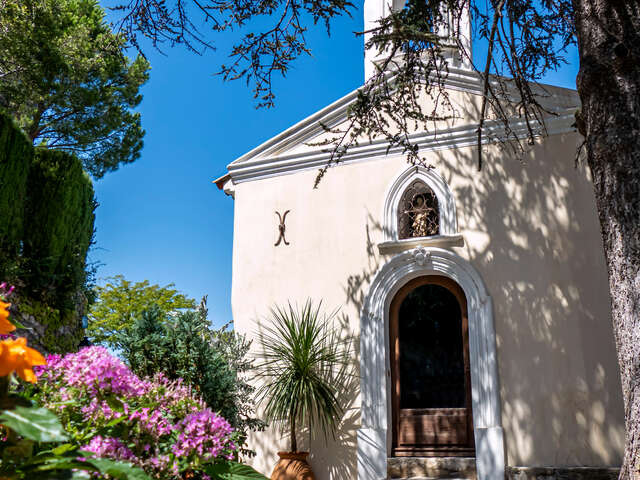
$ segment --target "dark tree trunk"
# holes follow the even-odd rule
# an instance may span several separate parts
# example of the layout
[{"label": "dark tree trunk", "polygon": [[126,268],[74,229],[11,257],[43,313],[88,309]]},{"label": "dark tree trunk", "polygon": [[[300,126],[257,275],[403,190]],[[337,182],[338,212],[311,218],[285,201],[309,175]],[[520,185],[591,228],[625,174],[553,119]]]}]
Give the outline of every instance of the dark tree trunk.
[{"label": "dark tree trunk", "polygon": [[290,426],[290,446],[291,452],[297,452],[296,426],[296,419],[295,415],[291,415]]},{"label": "dark tree trunk", "polygon": [[39,124],[46,109],[46,108],[43,102],[39,102],[37,106],[37,110],[34,114],[31,124],[26,128],[28,136],[33,143],[38,136],[42,128]]},{"label": "dark tree trunk", "polygon": [[574,4],[580,61],[577,85],[582,103],[581,117],[578,124],[586,140],[587,160],[592,174],[608,272],[612,307],[613,329],[620,369],[626,426],[626,449],[620,479],[640,479],[640,51],[640,1],[573,0]]}]

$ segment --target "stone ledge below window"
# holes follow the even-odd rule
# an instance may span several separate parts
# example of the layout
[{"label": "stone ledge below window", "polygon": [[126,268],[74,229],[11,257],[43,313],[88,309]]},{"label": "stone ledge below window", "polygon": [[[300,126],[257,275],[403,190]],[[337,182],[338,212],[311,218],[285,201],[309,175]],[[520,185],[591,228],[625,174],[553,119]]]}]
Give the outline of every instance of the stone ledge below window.
[{"label": "stone ledge below window", "polygon": [[462,234],[454,234],[452,235],[437,235],[426,237],[410,238],[399,240],[395,240],[384,242],[377,245],[381,255],[398,253],[418,247],[440,247],[444,248],[464,246],[464,239]]}]

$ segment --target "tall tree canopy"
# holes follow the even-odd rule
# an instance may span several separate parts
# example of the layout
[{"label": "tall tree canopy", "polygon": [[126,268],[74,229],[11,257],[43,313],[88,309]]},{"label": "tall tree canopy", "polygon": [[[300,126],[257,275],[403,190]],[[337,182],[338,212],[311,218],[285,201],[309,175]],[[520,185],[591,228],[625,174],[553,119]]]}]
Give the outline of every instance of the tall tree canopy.
[{"label": "tall tree canopy", "polygon": [[[345,129],[335,131],[333,162],[338,162],[343,154],[363,136],[385,138],[390,144],[401,146],[413,164],[424,161],[409,134],[416,125],[425,128],[448,107],[443,78],[448,72],[443,54],[454,37],[443,33],[458,30],[465,11],[471,13],[476,38],[488,44],[486,57],[474,67],[483,83],[484,98],[478,120],[478,168],[482,167],[482,140],[485,117],[502,119],[516,153],[523,148],[517,136],[510,134],[509,121],[515,117],[526,121],[529,142],[544,131],[545,109],[535,82],[563,62],[563,49],[576,42],[581,63],[576,85],[583,106],[576,116],[577,129],[585,138],[584,151],[592,176],[609,276],[613,324],[621,376],[626,428],[626,447],[621,479],[640,477],[640,51],[637,47],[640,36],[640,0],[411,0],[394,3],[402,5],[365,32],[365,47],[378,53],[378,70],[369,77],[352,109]],[[120,27],[131,34],[150,36],[156,44],[164,41],[185,43],[192,48],[211,46],[214,38],[195,29],[193,14],[200,12],[216,32],[243,27],[242,39],[232,48],[230,63],[220,68],[227,79],[245,78],[252,86],[259,104],[273,106],[272,80],[277,73],[284,74],[292,61],[309,52],[304,32],[317,23],[328,30],[333,17],[350,13],[354,5],[347,0],[174,0],[168,2],[152,0],[120,0]],[[419,99],[426,94],[439,101],[441,108],[423,113]],[[457,42],[463,56],[470,56],[463,43]],[[267,25],[256,31],[252,25]]]},{"label": "tall tree canopy", "polygon": [[131,328],[142,312],[154,307],[162,318],[166,318],[172,314],[176,314],[183,309],[193,309],[197,306],[195,300],[183,295],[175,289],[173,283],[162,287],[156,284],[151,285],[149,281],[135,282],[128,281],[121,274],[108,279],[105,285],[96,287],[96,301],[91,307],[88,315],[89,321],[87,331],[89,337],[92,341],[114,348],[118,348],[118,332]]},{"label": "tall tree canopy", "polygon": [[0,0],[0,106],[4,106],[15,118],[34,143],[75,153],[82,159],[86,169],[97,178],[139,157],[144,134],[139,113],[132,110],[141,102],[140,88],[148,78],[149,64],[141,55],[131,62],[125,54],[126,38],[121,34],[114,34],[104,18],[104,12],[95,0]]}]

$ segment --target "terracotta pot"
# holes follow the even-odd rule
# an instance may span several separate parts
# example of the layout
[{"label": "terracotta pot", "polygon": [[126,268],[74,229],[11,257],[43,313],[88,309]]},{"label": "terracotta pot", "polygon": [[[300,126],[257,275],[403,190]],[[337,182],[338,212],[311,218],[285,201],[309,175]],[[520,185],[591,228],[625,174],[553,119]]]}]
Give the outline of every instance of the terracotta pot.
[{"label": "terracotta pot", "polygon": [[309,452],[277,452],[280,459],[276,465],[271,476],[271,480],[315,480],[315,477],[309,465],[306,460]]}]

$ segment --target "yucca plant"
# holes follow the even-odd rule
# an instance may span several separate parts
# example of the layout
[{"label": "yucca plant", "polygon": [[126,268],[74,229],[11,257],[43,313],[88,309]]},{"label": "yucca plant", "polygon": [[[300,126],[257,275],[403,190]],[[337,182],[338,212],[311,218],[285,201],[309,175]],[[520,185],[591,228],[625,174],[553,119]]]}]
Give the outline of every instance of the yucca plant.
[{"label": "yucca plant", "polygon": [[321,302],[316,306],[308,299],[300,309],[289,303],[285,307],[277,306],[271,308],[271,317],[259,335],[259,343],[262,348],[261,361],[256,368],[262,384],[259,393],[259,400],[263,403],[266,420],[280,426],[283,431],[289,426],[291,452],[297,452],[296,428],[306,425],[311,430],[318,428],[326,435],[335,435],[336,427],[343,415],[343,408],[337,394],[344,390],[349,373],[350,341],[344,338],[332,327],[334,314],[328,315],[321,314]]}]

